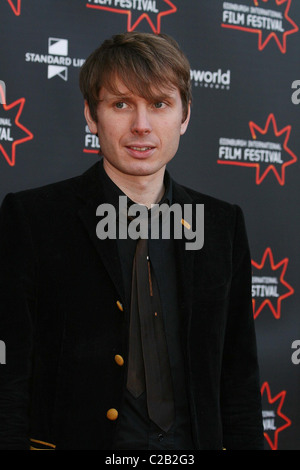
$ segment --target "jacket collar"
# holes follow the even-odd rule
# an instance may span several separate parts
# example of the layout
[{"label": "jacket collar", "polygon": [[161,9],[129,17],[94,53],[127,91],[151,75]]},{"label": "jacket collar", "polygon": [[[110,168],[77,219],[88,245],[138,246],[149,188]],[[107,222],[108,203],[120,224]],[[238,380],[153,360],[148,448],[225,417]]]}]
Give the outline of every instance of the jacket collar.
[{"label": "jacket collar", "polygon": [[[77,194],[83,202],[78,214],[83,223],[92,242],[119,294],[121,299],[125,300],[121,270],[121,265],[119,260],[118,251],[116,240],[108,238],[104,240],[100,240],[97,236],[96,231],[96,227],[99,220],[96,215],[96,210],[99,205],[107,202],[105,195],[101,173],[101,168],[102,162],[98,162],[85,172],[82,176],[77,179],[78,187],[76,188]],[[179,273],[179,277],[182,289],[184,308],[190,311],[191,306],[193,279],[193,270],[194,250],[186,250],[185,244],[187,240],[183,237],[175,240]],[[193,200],[184,187],[171,180],[172,193],[172,202],[179,204],[183,207],[186,204],[192,204]]]}]

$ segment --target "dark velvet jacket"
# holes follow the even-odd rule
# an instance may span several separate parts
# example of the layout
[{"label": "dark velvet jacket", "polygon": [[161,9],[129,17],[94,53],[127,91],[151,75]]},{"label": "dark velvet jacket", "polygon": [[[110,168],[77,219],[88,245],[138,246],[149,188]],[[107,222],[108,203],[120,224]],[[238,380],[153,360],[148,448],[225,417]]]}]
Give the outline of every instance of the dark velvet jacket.
[{"label": "dark velvet jacket", "polygon": [[[113,449],[113,440],[118,420],[107,419],[107,409],[121,410],[124,393],[128,339],[129,308],[124,297],[120,266],[115,239],[98,240],[96,233],[96,207],[104,201],[98,173],[99,162],[81,176],[40,188],[6,196],[0,214],[0,338],[6,344],[6,365],[0,365],[0,449],[25,449],[43,447],[51,449]],[[199,193],[173,182],[173,202],[181,204],[204,204],[205,218],[204,247],[199,250],[185,250],[185,239],[176,240],[177,263],[180,280],[180,304],[183,320],[182,336],[195,447],[200,450],[237,449],[263,449],[263,439],[260,389],[251,296],[251,262],[242,212],[239,207]],[[117,354],[126,360],[121,366],[114,360]]]}]

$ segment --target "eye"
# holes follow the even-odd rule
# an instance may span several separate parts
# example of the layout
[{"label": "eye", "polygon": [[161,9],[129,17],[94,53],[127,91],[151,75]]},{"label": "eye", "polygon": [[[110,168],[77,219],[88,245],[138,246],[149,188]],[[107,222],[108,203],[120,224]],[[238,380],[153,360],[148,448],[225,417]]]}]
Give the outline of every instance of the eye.
[{"label": "eye", "polygon": [[121,101],[115,103],[115,107],[118,109],[123,109],[127,106],[125,102]]},{"label": "eye", "polygon": [[156,102],[158,103],[154,103],[154,107],[157,109],[160,109],[165,107],[167,105],[163,102]]}]

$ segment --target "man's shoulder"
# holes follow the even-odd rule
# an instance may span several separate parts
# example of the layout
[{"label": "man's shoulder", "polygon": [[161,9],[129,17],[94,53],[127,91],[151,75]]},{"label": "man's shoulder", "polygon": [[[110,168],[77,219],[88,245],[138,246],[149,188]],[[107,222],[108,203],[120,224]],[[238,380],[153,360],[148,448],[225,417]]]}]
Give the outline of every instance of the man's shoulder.
[{"label": "man's shoulder", "polygon": [[208,235],[210,240],[215,240],[215,237],[221,237],[223,240],[226,235],[231,239],[233,238],[238,231],[243,240],[247,240],[245,219],[243,211],[239,204],[229,202],[225,200],[206,194],[185,186],[179,185],[176,182],[174,186],[176,194],[185,194],[185,200],[189,198],[193,205],[203,204],[204,208],[204,221],[206,233]]},{"label": "man's shoulder", "polygon": [[96,165],[93,165],[90,169],[79,175],[63,179],[59,181],[28,189],[23,190],[8,194],[4,200],[7,198],[12,198],[17,201],[25,207],[30,207],[38,209],[40,206],[45,208],[49,205],[67,205],[81,201],[81,200],[89,195],[84,193],[89,190],[89,186],[88,181],[96,171]]},{"label": "man's shoulder", "polygon": [[178,183],[173,180],[173,186],[176,197],[183,199],[186,201],[190,200],[191,203],[196,204],[204,204],[206,210],[208,211],[212,210],[213,212],[218,211],[230,213],[235,211],[238,206],[230,202],[202,192],[196,190],[187,186]]}]

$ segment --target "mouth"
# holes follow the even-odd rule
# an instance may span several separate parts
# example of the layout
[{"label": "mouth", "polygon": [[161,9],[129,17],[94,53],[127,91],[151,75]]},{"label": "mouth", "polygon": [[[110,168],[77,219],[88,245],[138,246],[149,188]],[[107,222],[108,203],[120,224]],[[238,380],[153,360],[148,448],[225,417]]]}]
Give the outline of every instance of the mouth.
[{"label": "mouth", "polygon": [[152,149],[154,147],[148,147],[144,146],[146,147],[129,146],[128,148],[130,148],[130,149],[142,152]]},{"label": "mouth", "polygon": [[148,157],[153,154],[154,150],[155,152],[155,147],[150,145],[143,145],[145,146],[137,145],[130,145],[126,146],[126,148],[129,153],[129,154],[135,158],[144,158]]}]

